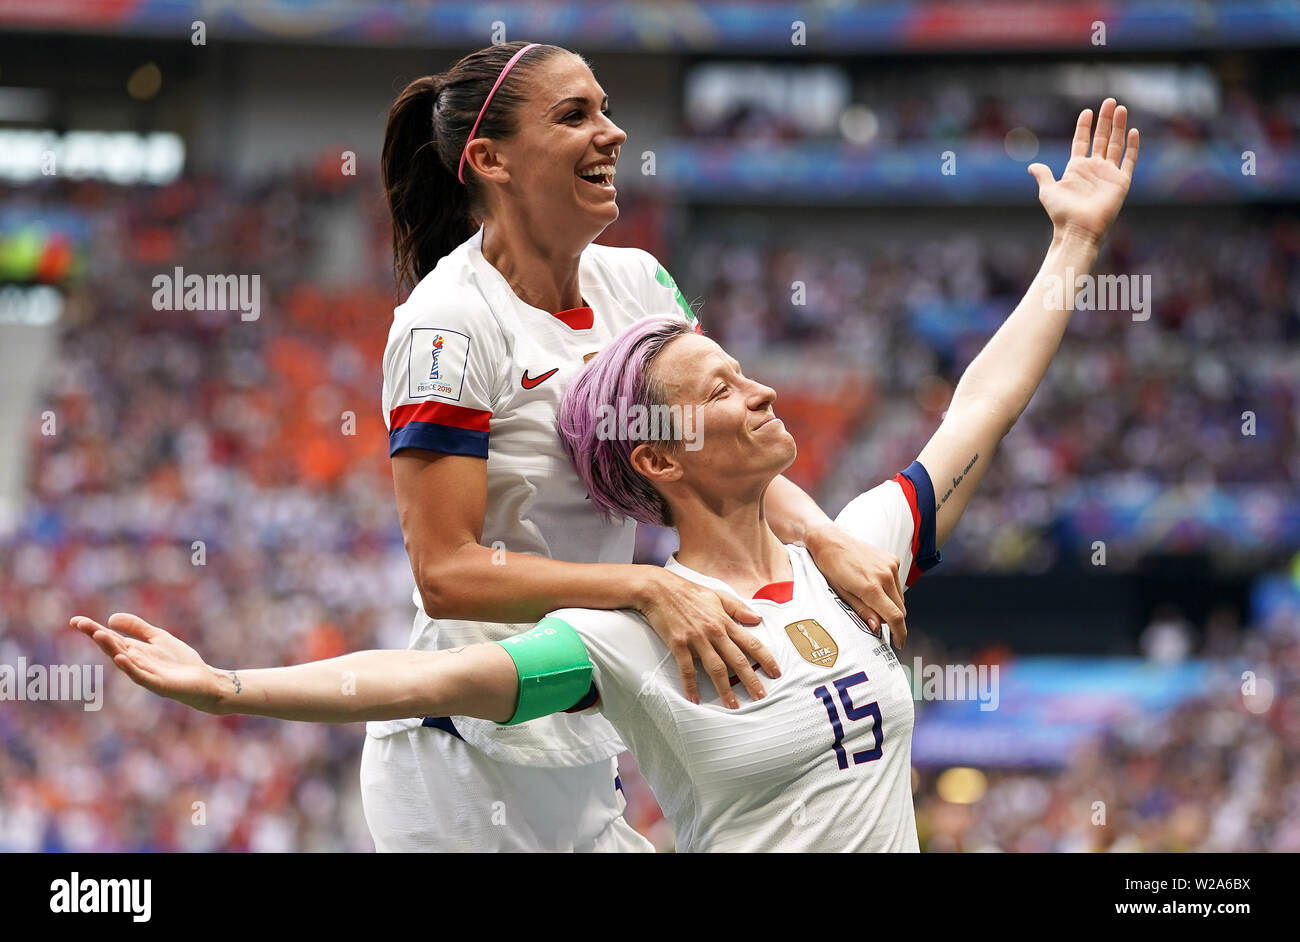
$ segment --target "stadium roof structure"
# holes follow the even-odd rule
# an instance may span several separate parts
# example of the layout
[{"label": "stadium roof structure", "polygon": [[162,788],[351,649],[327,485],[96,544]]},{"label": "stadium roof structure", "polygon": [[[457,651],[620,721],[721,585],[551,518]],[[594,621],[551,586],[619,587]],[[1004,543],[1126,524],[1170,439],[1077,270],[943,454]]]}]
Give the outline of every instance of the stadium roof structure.
[{"label": "stadium roof structure", "polygon": [[[1020,0],[854,3],[790,3],[755,0],[658,3],[587,0],[511,2],[379,0],[103,0],[0,0],[0,26],[10,29],[146,36],[188,35],[196,21],[203,21],[207,42],[233,40],[386,46],[477,47],[499,35],[580,46],[584,51],[701,52],[727,51],[799,54],[1036,50],[1094,50],[1276,46],[1300,43],[1300,6],[1256,0],[1187,3],[1182,0],[1140,0],[1130,3],[1066,0],[1044,3]],[[1098,24],[1104,24],[1104,42],[1098,42]]]}]

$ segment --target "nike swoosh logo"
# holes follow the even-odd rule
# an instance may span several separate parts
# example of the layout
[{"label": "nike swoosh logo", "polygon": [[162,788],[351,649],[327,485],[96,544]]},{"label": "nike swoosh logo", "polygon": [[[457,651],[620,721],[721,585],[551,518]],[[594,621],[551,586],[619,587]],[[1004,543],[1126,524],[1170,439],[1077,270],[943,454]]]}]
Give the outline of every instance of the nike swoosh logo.
[{"label": "nike swoosh logo", "polygon": [[532,389],[547,380],[558,371],[558,368],[552,368],[551,370],[535,378],[531,378],[526,369],[521,379],[521,383],[524,389]]}]

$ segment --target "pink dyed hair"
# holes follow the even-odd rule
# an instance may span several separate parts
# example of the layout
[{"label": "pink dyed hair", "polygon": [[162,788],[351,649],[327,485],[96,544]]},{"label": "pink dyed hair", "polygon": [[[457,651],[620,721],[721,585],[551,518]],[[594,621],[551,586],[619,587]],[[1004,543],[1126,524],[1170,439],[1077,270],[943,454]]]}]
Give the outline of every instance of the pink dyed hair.
[{"label": "pink dyed hair", "polygon": [[[607,519],[626,516],[642,523],[659,526],[672,526],[671,513],[665,500],[644,477],[631,467],[630,456],[638,445],[651,439],[631,440],[627,436],[601,437],[598,418],[602,405],[616,410],[620,397],[628,407],[666,405],[664,390],[650,376],[650,365],[669,342],[694,331],[679,317],[657,316],[640,321],[619,334],[612,343],[589,362],[563,394],[556,421],[562,444],[592,502]],[[668,452],[681,446],[679,440],[661,440]]]}]

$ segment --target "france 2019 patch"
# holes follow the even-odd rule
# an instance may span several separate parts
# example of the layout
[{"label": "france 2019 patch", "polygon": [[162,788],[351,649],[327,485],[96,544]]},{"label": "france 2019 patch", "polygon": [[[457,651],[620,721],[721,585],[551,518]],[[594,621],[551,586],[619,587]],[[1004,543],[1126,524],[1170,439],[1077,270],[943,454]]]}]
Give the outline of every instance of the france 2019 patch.
[{"label": "france 2019 patch", "polygon": [[462,333],[444,328],[412,328],[409,355],[408,382],[408,397],[412,399],[433,396],[459,401],[461,397],[467,365],[470,337]]}]

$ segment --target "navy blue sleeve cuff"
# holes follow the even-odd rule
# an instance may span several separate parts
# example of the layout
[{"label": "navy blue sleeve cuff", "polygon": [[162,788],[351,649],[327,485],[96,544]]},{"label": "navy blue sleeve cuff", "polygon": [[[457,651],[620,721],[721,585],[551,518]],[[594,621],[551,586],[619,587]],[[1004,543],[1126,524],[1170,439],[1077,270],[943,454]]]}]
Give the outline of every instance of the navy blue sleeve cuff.
[{"label": "navy blue sleeve cuff", "polygon": [[920,571],[927,571],[942,562],[941,555],[935,545],[936,531],[934,490],[928,473],[920,461],[914,461],[901,473],[911,481],[915,490],[919,517],[919,542],[914,561]]},{"label": "navy blue sleeve cuff", "polygon": [[487,459],[489,433],[481,430],[464,429],[424,422],[412,422],[390,433],[390,458],[403,448],[414,448],[454,455],[464,455]]}]

